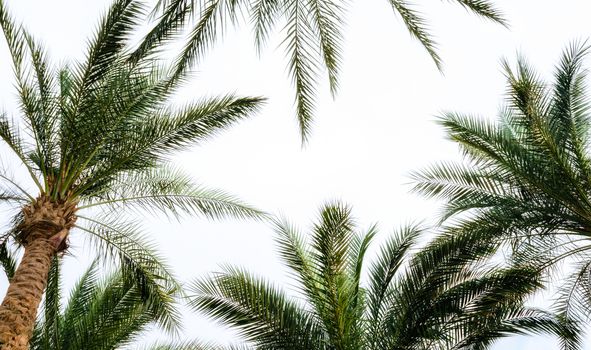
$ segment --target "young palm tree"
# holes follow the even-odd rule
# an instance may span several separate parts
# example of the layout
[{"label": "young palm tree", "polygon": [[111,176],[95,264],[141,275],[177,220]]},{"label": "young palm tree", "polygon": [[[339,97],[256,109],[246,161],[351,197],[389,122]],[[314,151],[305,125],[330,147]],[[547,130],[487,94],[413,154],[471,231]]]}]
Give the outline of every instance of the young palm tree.
[{"label": "young palm tree", "polygon": [[445,114],[441,121],[451,139],[459,144],[464,153],[465,163],[443,163],[416,174],[416,190],[431,196],[444,198],[446,202],[444,219],[456,218],[453,230],[489,240],[512,238],[517,258],[540,262],[542,268],[573,255],[579,260],[576,271],[565,282],[559,309],[569,317],[580,311],[587,316],[591,315],[591,302],[588,276],[591,272],[591,172],[590,136],[591,111],[586,89],[586,72],[583,68],[583,61],[589,50],[587,45],[575,44],[565,51],[556,69],[552,83],[544,83],[521,57],[515,71],[504,63],[508,84],[507,106],[503,109],[498,121],[492,122],[453,113]]},{"label": "young palm tree", "polygon": [[[145,46],[170,38],[170,33],[182,28],[190,13],[195,13],[197,18],[183,52],[177,61],[176,70],[181,73],[187,66],[197,61],[224,29],[227,23],[236,23],[246,13],[254,27],[254,40],[259,52],[279,22],[286,21],[282,31],[285,35],[282,42],[288,58],[288,71],[295,87],[295,97],[297,115],[303,142],[309,134],[315,107],[315,96],[320,72],[326,68],[331,94],[337,94],[342,57],[343,26],[349,2],[337,0],[180,0],[159,0],[156,11],[162,16],[145,38]],[[399,15],[412,37],[418,39],[434,61],[438,68],[441,68],[441,60],[437,52],[435,43],[425,20],[412,3],[402,0],[388,0],[394,12]],[[507,25],[502,13],[496,9],[490,0],[454,0],[460,5],[469,11],[500,24]],[[141,54],[144,48],[140,45],[136,53]]]},{"label": "young palm tree", "polygon": [[352,349],[484,349],[496,339],[509,334],[529,332],[552,332],[565,338],[567,347],[576,346],[576,337],[568,325],[547,313],[524,307],[524,299],[539,286],[539,273],[526,266],[494,269],[478,267],[495,248],[491,244],[445,237],[437,239],[415,254],[410,251],[416,248],[421,229],[414,227],[407,228],[392,236],[381,248],[378,259],[371,265],[367,279],[362,277],[364,257],[377,228],[371,227],[364,235],[358,235],[349,208],[339,204],[330,204],[322,208],[319,222],[313,226],[310,248],[293,227],[284,222],[277,224],[279,253],[295,279],[303,302],[290,299],[284,292],[265,280],[256,277],[240,268],[226,267],[222,272],[196,282],[193,287],[192,305],[212,318],[238,330],[240,335],[257,349]]},{"label": "young palm tree", "polygon": [[96,260],[78,281],[70,294],[68,301],[62,310],[59,265],[58,259],[55,259],[50,271],[42,317],[36,324],[30,344],[30,350],[83,350],[113,350],[132,343],[136,340],[140,340],[143,332],[159,319],[160,306],[154,305],[160,301],[146,299],[137,283],[120,272],[116,272],[104,279],[99,279],[99,275]]},{"label": "young palm tree", "polygon": [[[161,300],[163,305],[179,289],[170,273],[123,209],[137,209],[178,215],[184,212],[215,218],[224,216],[255,217],[262,214],[222,192],[198,187],[190,178],[168,165],[168,156],[204,140],[256,111],[262,102],[260,98],[219,97],[174,107],[169,101],[182,79],[150,56],[155,46],[146,46],[142,55],[130,56],[129,38],[143,25],[144,9],[138,1],[116,0],[103,18],[90,44],[85,60],[58,68],[52,66],[41,46],[21,25],[15,23],[0,0],[0,23],[12,57],[20,106],[16,115],[0,113],[0,137],[32,180],[35,193],[4,169],[0,171],[1,199],[17,207],[13,228],[2,240],[2,254],[7,254],[9,241],[24,248],[24,254],[13,276],[0,309],[0,349],[25,349],[32,332],[38,306],[45,288],[52,258],[67,251],[69,234],[73,230],[91,239],[104,258],[116,257],[124,274],[135,276],[142,293]],[[169,326],[174,324],[174,316],[164,312],[162,321]]]},{"label": "young palm tree", "polygon": [[[152,345],[138,345],[149,331],[164,330],[167,326],[161,323],[162,311],[169,305],[159,305],[160,300],[146,297],[136,280],[118,271],[112,272],[105,277],[99,277],[99,259],[95,259],[73,288],[65,305],[62,304],[61,267],[61,259],[55,258],[52,262],[48,278],[49,282],[45,292],[45,299],[30,342],[30,350],[112,350],[124,348],[129,349],[156,350],[223,350],[223,347],[216,347],[195,341],[178,341],[158,342]],[[4,267],[15,265],[15,261],[9,255],[1,255],[0,262]],[[9,279],[13,277],[15,270],[8,268],[4,270]]]}]

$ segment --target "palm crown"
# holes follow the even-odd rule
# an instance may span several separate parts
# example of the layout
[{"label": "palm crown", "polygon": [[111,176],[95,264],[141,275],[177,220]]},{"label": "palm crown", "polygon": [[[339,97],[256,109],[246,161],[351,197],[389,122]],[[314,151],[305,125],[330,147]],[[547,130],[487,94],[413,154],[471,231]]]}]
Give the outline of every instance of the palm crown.
[{"label": "palm crown", "polygon": [[407,228],[392,236],[382,247],[378,257],[370,267],[366,287],[362,282],[364,256],[376,231],[375,226],[363,235],[355,234],[355,224],[347,207],[337,203],[322,207],[320,219],[314,226],[309,247],[293,227],[284,222],[277,224],[279,253],[295,279],[304,302],[293,301],[282,291],[263,279],[258,278],[240,268],[226,267],[224,271],[194,283],[193,306],[218,321],[237,329],[242,337],[259,349],[483,349],[500,336],[528,331],[557,333],[569,339],[569,346],[576,343],[570,328],[549,314],[524,307],[523,302],[527,295],[539,285],[539,272],[527,267],[490,269],[475,268],[495,249],[491,244],[445,237],[436,240],[414,255],[410,251],[416,248],[421,230],[415,227]]},{"label": "palm crown", "polygon": [[[144,42],[146,47],[150,44],[169,40],[171,32],[175,32],[184,27],[190,13],[196,14],[196,21],[183,50],[176,63],[176,70],[181,73],[189,65],[197,61],[229,23],[237,23],[246,14],[253,26],[256,47],[260,51],[278,24],[285,23],[283,29],[284,37],[282,42],[288,59],[288,71],[295,88],[295,104],[302,140],[305,141],[309,135],[315,107],[315,97],[320,73],[325,69],[327,73],[331,92],[334,96],[338,89],[342,58],[343,27],[349,2],[338,0],[209,0],[202,1],[188,0],[159,0],[156,10],[161,16],[158,22],[147,35]],[[414,4],[401,0],[387,0],[394,12],[399,15],[411,35],[420,41],[439,68],[441,68],[441,60],[437,52],[435,41],[429,32],[427,23],[422,14],[416,10]],[[500,11],[489,0],[454,0],[460,5],[468,10],[492,21],[506,25],[506,21]],[[140,46],[137,50],[138,55],[143,52],[144,47]]]},{"label": "palm crown", "polygon": [[453,113],[446,114],[441,121],[450,136],[462,148],[466,163],[444,163],[415,174],[416,185],[415,189],[425,194],[444,198],[446,202],[444,219],[453,218],[450,224],[456,232],[477,236],[484,240],[502,240],[512,237],[517,258],[540,262],[540,268],[545,268],[562,259],[575,255],[579,260],[576,270],[564,284],[558,308],[571,317],[579,312],[588,315],[591,309],[587,277],[590,272],[591,202],[590,114],[583,63],[589,47],[576,43],[564,53],[554,75],[554,81],[549,84],[542,81],[521,57],[515,70],[510,69],[508,63],[504,64],[508,81],[507,107],[503,109],[498,122],[490,122]]},{"label": "palm crown", "polygon": [[95,260],[77,282],[72,290],[66,303],[62,306],[62,291],[60,277],[60,265],[56,258],[49,275],[49,282],[46,292],[45,301],[40,318],[36,324],[31,340],[30,349],[35,350],[79,350],[83,349],[94,350],[102,350],[117,349],[141,339],[142,334],[150,326],[159,319],[159,312],[158,301],[145,298],[139,285],[125,276],[120,272],[116,272],[104,278],[99,278],[98,267],[98,260]]},{"label": "palm crown", "polygon": [[137,225],[127,219],[121,209],[132,208],[178,215],[184,212],[216,218],[228,215],[240,217],[256,217],[262,214],[221,191],[209,190],[195,184],[190,178],[168,165],[167,156],[202,141],[255,112],[262,102],[261,98],[241,98],[230,95],[187,103],[182,107],[170,104],[172,94],[182,81],[183,74],[175,74],[152,56],[155,46],[144,46],[143,54],[131,56],[130,38],[141,25],[146,10],[139,2],[120,0],[114,2],[102,20],[88,50],[85,60],[57,68],[52,66],[40,44],[11,18],[4,4],[0,0],[0,23],[12,57],[19,99],[18,117],[3,112],[0,116],[0,137],[24,167],[36,187],[36,193],[32,193],[5,169],[0,172],[1,198],[16,205],[19,211],[14,220],[14,227],[2,241],[2,252],[9,254],[8,239],[25,248],[25,253],[11,283],[0,312],[0,344],[13,342],[25,346],[45,284],[50,262],[56,253],[65,251],[70,230],[75,229],[91,238],[101,250],[101,257],[115,256],[124,271],[136,277],[143,292],[152,291],[153,297],[168,298],[179,287],[153,249],[141,236]]}]

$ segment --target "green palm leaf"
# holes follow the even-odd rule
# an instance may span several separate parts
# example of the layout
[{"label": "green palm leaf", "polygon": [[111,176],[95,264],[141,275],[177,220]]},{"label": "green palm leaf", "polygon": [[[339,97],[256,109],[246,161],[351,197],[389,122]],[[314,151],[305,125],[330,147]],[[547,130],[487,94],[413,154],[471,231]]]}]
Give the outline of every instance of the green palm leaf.
[{"label": "green palm leaf", "polygon": [[[503,63],[508,82],[507,105],[496,122],[486,122],[473,117],[446,114],[441,121],[451,139],[463,147],[466,164],[444,163],[415,174],[415,190],[431,197],[442,197],[446,201],[443,220],[448,220],[448,229],[460,234],[494,242],[497,246],[509,241],[512,245],[514,261],[536,262],[539,270],[551,268],[559,261],[576,257],[587,261],[591,247],[588,242],[590,236],[591,218],[589,155],[588,148],[590,111],[585,83],[586,75],[583,64],[589,50],[586,43],[575,43],[566,50],[557,66],[553,81],[548,83],[541,80],[530,65],[520,57],[514,70],[507,62]],[[577,315],[587,317],[590,305],[585,302],[585,272],[588,267],[584,263],[570,276],[561,279],[565,286],[557,298],[557,310],[566,317],[573,318]]]},{"label": "green palm leaf", "polygon": [[376,231],[374,226],[364,235],[355,234],[356,226],[349,207],[339,203],[330,203],[323,207],[317,223],[313,226],[309,244],[287,221],[275,220],[279,254],[295,278],[296,290],[301,297],[292,301],[287,294],[270,283],[239,268],[226,267],[220,272],[199,280],[192,285],[191,305],[212,319],[237,330],[242,338],[258,349],[486,349],[498,338],[512,334],[553,334],[562,338],[568,348],[576,348],[580,342],[577,325],[568,318],[526,307],[524,302],[541,284],[541,272],[536,266],[520,264],[508,267],[487,267],[488,263],[495,252],[496,242],[469,235],[441,235],[416,252],[423,230],[417,227],[404,228],[385,242],[366,279],[359,276],[363,258]]},{"label": "green palm leaf", "polygon": [[[241,14],[247,14],[253,26],[255,45],[259,53],[278,23],[286,22],[282,31],[284,36],[282,42],[286,52],[288,72],[295,89],[295,108],[302,141],[306,142],[310,134],[315,112],[317,89],[321,70],[326,69],[330,90],[333,95],[337,93],[343,50],[342,42],[344,35],[343,25],[349,3],[332,0],[211,0],[204,1],[182,0],[159,0],[154,12],[160,15],[160,19],[149,34],[144,38],[145,46],[150,47],[155,42],[164,42],[182,30],[187,21],[189,11],[196,15],[192,31],[187,39],[184,50],[178,57],[176,63],[176,71],[180,73],[199,60],[216,39],[223,36],[224,30],[229,23],[240,24]],[[423,15],[416,10],[413,3],[402,0],[388,0],[395,13],[399,15],[410,34],[422,44],[440,70],[442,65],[431,31]],[[492,21],[506,26],[507,22],[502,13],[489,0],[456,0],[455,2],[469,11]],[[148,51],[143,47],[137,51],[139,56]]]}]

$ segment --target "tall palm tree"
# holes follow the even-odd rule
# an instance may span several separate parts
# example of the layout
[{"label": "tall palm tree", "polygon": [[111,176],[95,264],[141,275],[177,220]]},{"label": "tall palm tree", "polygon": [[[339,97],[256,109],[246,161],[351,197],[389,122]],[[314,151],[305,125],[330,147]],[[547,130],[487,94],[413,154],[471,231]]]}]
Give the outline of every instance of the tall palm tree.
[{"label": "tall palm tree", "polygon": [[564,283],[558,308],[570,318],[578,314],[591,315],[591,296],[588,277],[591,272],[591,163],[590,145],[591,107],[586,88],[586,72],[582,64],[590,48],[585,43],[573,45],[565,51],[555,71],[553,80],[550,84],[541,80],[522,57],[518,60],[516,69],[511,69],[508,63],[504,63],[508,86],[507,101],[497,121],[490,121],[448,112],[440,120],[449,135],[462,149],[465,162],[442,163],[415,174],[416,190],[429,196],[443,198],[446,202],[443,220],[447,220],[454,231],[488,240],[501,242],[511,237],[516,258],[540,262],[540,268],[550,267],[556,262],[572,256],[577,258],[575,271]]},{"label": "tall palm tree", "polygon": [[226,267],[222,272],[195,282],[193,287],[192,306],[212,318],[237,330],[242,337],[257,349],[373,349],[484,349],[496,339],[509,334],[529,332],[551,332],[564,336],[567,347],[576,346],[576,337],[567,324],[547,313],[522,305],[529,294],[539,286],[539,273],[528,267],[482,268],[485,259],[495,248],[491,244],[445,237],[437,238],[425,248],[413,254],[422,229],[415,227],[405,228],[388,239],[370,268],[368,278],[362,277],[364,257],[377,231],[375,225],[362,235],[358,235],[348,207],[335,203],[322,208],[319,221],[313,227],[309,246],[295,229],[286,222],[278,222],[277,227],[279,253],[295,280],[301,300],[293,299],[271,283],[237,267]]},{"label": "tall palm tree", "polygon": [[[0,23],[11,55],[19,100],[19,110],[14,114],[0,113],[0,137],[22,168],[11,167],[14,173],[21,168],[28,175],[33,191],[10,173],[7,169],[0,169],[0,198],[17,208],[12,229],[2,240],[2,255],[14,243],[25,250],[0,308],[0,349],[25,349],[32,332],[38,306],[45,288],[52,259],[68,250],[68,237],[73,229],[92,240],[103,258],[116,258],[123,273],[135,276],[143,292],[153,298],[161,298],[163,303],[180,288],[128,214],[130,209],[179,215],[183,213],[200,214],[214,218],[226,216],[259,217],[260,213],[221,191],[207,189],[195,184],[192,179],[170,165],[168,159],[171,154],[203,141],[255,112],[263,101],[259,98],[240,98],[231,95],[173,106],[169,99],[183,79],[151,56],[156,46],[146,47],[142,55],[130,56],[130,38],[144,23],[145,7],[138,1],[116,0],[103,17],[90,43],[85,60],[60,67],[53,67],[42,47],[23,27],[14,21],[0,0]],[[163,320],[169,327],[174,324],[174,316],[166,313]]]},{"label": "tall palm tree", "polygon": [[[176,33],[188,19],[190,13],[196,14],[196,20],[182,54],[176,62],[176,70],[181,73],[188,65],[197,62],[229,23],[237,23],[246,14],[253,26],[255,44],[259,52],[279,23],[286,22],[281,32],[285,34],[282,42],[288,59],[288,72],[295,88],[295,103],[302,140],[305,142],[310,132],[315,106],[316,87],[322,70],[326,69],[331,93],[335,95],[338,89],[342,58],[343,29],[347,10],[351,2],[338,0],[165,0],[159,0],[155,13],[160,15],[159,20],[143,41],[146,46],[158,42],[169,40],[171,32]],[[437,52],[437,45],[429,31],[426,20],[413,3],[403,0],[387,0],[395,13],[399,15],[410,34],[420,42],[437,66],[441,70],[441,59]],[[507,23],[503,15],[493,4],[492,0],[453,0],[467,10],[492,21],[506,26]],[[144,47],[140,45],[137,49],[138,55],[143,52]]]}]

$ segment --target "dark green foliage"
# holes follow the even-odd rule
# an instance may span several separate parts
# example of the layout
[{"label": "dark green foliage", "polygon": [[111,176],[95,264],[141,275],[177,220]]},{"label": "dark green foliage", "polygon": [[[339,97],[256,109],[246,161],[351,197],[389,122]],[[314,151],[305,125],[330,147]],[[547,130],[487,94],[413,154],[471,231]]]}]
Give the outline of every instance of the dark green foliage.
[{"label": "dark green foliage", "polygon": [[586,86],[586,71],[583,66],[583,61],[589,50],[587,44],[573,44],[565,51],[555,71],[552,83],[542,81],[524,59],[520,58],[515,69],[504,63],[508,85],[506,106],[496,122],[450,113],[442,117],[441,122],[452,140],[456,141],[464,153],[465,163],[444,163],[415,174],[416,190],[429,196],[442,198],[446,200],[444,220],[449,218],[448,225],[456,232],[483,240],[512,243],[515,261],[538,262],[540,270],[552,266],[557,262],[570,256],[576,259],[575,270],[571,276],[563,279],[563,289],[559,295],[557,307],[566,317],[583,316],[588,320],[591,310],[588,278],[591,247],[591,204],[590,109]]},{"label": "dark green foliage", "polygon": [[[288,71],[295,88],[295,104],[302,140],[305,141],[309,135],[316,103],[315,98],[321,72],[325,69],[327,72],[330,90],[333,95],[337,92],[343,52],[342,48],[343,30],[347,9],[350,4],[345,1],[331,0],[159,0],[156,13],[160,14],[159,20],[145,39],[145,43],[156,43],[170,40],[171,35],[178,32],[188,20],[190,12],[195,14],[196,19],[183,52],[176,62],[175,70],[179,75],[192,64],[198,61],[215,40],[222,35],[229,23],[235,23],[246,15],[253,27],[256,49],[261,49],[278,24],[284,23],[282,45],[285,49],[288,60]],[[441,68],[441,59],[437,53],[436,46],[423,15],[414,9],[414,4],[401,0],[388,0],[392,8],[400,17],[411,35],[422,44],[434,61],[438,68]],[[495,8],[490,0],[454,0],[469,11],[495,22],[506,25],[506,21],[500,11]],[[146,45],[137,48],[135,55],[144,54],[151,49]]]},{"label": "dark green foliage", "polygon": [[368,279],[360,278],[365,253],[376,231],[374,226],[366,234],[358,235],[348,207],[337,203],[326,205],[322,210],[318,223],[314,225],[309,245],[287,222],[276,222],[279,254],[294,278],[299,298],[292,298],[274,285],[239,268],[225,267],[221,272],[195,282],[193,286],[192,306],[213,319],[237,330],[243,339],[257,349],[352,349],[484,349],[500,337],[512,334],[533,333],[554,333],[564,338],[569,347],[576,348],[577,336],[569,323],[540,310],[525,307],[524,302],[531,292],[540,287],[540,272],[526,264],[510,267],[486,268],[484,263],[494,254],[495,244],[450,236],[441,236],[414,254],[422,230],[416,227],[408,227],[393,235],[383,244],[376,260],[370,265]]},{"label": "dark green foliage", "polygon": [[97,262],[93,263],[76,284],[71,292],[67,302],[63,308],[61,302],[61,288],[59,267],[60,262],[57,257],[52,264],[43,310],[42,316],[36,325],[30,345],[31,350],[102,350],[119,349],[123,346],[131,344],[135,341],[139,341],[146,330],[160,319],[163,305],[158,305],[159,301],[146,298],[138,284],[121,273],[114,273],[105,278],[100,278],[97,269]]},{"label": "dark green foliage", "polygon": [[0,262],[8,279],[10,280],[14,274],[16,267],[16,261],[13,255],[8,246],[8,237],[5,237],[0,246]]},{"label": "dark green foliage", "polygon": [[[260,218],[264,214],[221,191],[208,189],[198,185],[188,176],[170,166],[170,156],[208,139],[255,113],[264,101],[260,98],[229,95],[203,99],[177,106],[170,104],[171,97],[183,79],[184,73],[175,73],[174,67],[166,67],[154,57],[155,44],[150,42],[141,43],[142,52],[132,54],[130,39],[146,22],[147,14],[142,1],[116,0],[103,17],[89,46],[85,59],[59,67],[53,65],[40,44],[20,25],[11,18],[4,3],[0,0],[0,24],[7,42],[14,69],[20,109],[9,116],[5,113],[0,114],[0,137],[27,170],[37,193],[29,193],[30,186],[20,184],[3,169],[0,173],[0,199],[18,206],[26,205],[41,197],[58,204],[75,206],[77,219],[73,232],[91,237],[105,262],[118,264],[124,276],[133,276],[143,297],[156,299],[165,312],[158,312],[157,316],[166,329],[176,325],[176,317],[169,302],[181,289],[152,245],[147,243],[139,227],[128,220],[131,209],[176,216],[184,213],[215,218],[230,216],[242,218]],[[0,260],[9,277],[14,271],[14,260],[7,242],[13,242],[17,248],[21,240],[18,230],[11,230],[9,238],[3,236],[0,248]],[[50,334],[55,327],[53,315],[45,320]],[[49,285],[53,289],[57,282],[50,279]],[[17,215],[16,224],[22,218]]]}]

